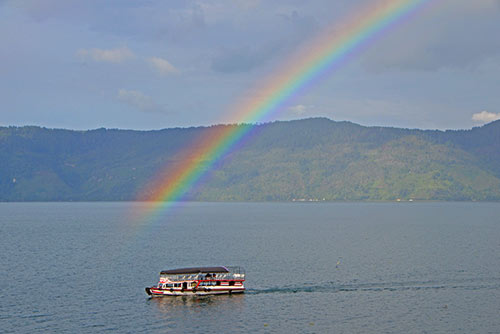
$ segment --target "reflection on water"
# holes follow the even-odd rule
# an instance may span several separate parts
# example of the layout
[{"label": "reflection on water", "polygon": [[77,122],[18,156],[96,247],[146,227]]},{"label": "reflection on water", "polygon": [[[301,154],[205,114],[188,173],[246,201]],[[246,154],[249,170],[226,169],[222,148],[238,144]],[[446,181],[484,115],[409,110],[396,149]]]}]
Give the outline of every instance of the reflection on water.
[{"label": "reflection on water", "polygon": [[217,328],[222,329],[226,326],[228,317],[232,320],[230,327],[233,332],[238,318],[241,322],[241,315],[245,313],[245,294],[239,294],[237,295],[186,296],[176,296],[156,297],[147,299],[147,304],[150,308],[149,314],[153,314],[156,319],[153,326],[159,331],[167,333],[200,332],[206,332],[208,328]]},{"label": "reflection on water", "polygon": [[184,317],[188,317],[200,312],[214,311],[214,314],[226,310],[237,311],[243,309],[245,300],[244,294],[237,294],[235,295],[221,295],[199,296],[176,296],[156,297],[147,299],[147,303],[151,305],[157,312],[154,312],[163,319],[167,318],[170,319],[174,318],[178,319]]}]

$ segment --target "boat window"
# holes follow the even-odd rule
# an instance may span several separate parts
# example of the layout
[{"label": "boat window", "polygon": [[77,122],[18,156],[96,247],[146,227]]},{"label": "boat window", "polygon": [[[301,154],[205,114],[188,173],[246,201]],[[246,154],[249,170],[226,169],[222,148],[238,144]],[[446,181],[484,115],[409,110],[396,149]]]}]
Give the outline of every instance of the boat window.
[{"label": "boat window", "polygon": [[230,281],[229,284],[231,286],[233,286],[235,282],[234,281]]},{"label": "boat window", "polygon": [[217,286],[220,286],[221,284],[220,280],[219,282],[218,280],[216,283]]},{"label": "boat window", "polygon": [[200,281],[200,286],[212,286],[216,285],[216,282],[212,281],[202,281],[201,283]]}]

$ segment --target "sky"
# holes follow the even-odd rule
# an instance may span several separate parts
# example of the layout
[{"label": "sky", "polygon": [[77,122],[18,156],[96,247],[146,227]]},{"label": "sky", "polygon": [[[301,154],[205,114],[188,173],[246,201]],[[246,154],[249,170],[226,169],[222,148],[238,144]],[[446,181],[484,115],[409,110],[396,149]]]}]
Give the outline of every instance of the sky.
[{"label": "sky", "polygon": [[[375,0],[141,0],[0,0],[0,126],[16,126],[31,125],[82,130],[105,127],[142,130],[209,125],[229,122],[231,114],[245,98],[293,54],[327,27],[341,22]],[[427,6],[379,35],[358,54],[333,72],[325,74],[305,91],[287,102],[269,121],[324,117],[339,121],[349,121],[364,125],[430,129],[467,129],[500,119],[500,0],[431,0]]]}]

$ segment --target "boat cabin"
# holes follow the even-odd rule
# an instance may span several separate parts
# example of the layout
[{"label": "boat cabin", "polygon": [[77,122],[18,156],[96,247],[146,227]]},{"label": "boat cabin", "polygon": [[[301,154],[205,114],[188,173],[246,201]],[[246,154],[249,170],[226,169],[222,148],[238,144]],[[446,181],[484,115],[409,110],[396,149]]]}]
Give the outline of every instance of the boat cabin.
[{"label": "boat cabin", "polygon": [[227,294],[244,292],[245,271],[240,267],[229,267],[222,266],[218,267],[202,267],[184,268],[160,271],[160,278],[158,284],[154,287],[146,288],[146,292],[151,296],[162,295],[178,295],[195,294],[199,295],[210,294]]}]

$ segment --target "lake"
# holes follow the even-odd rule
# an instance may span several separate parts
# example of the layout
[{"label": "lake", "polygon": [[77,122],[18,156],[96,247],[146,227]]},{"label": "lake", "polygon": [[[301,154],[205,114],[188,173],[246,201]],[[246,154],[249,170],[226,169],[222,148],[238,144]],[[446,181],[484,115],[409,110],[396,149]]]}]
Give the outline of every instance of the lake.
[{"label": "lake", "polygon": [[[0,331],[4,333],[90,333],[101,332],[138,333],[246,333],[251,332],[276,333],[500,333],[500,203],[183,203],[156,216],[138,215],[145,203],[0,203]],[[160,270],[182,267],[237,265],[246,268],[246,294],[229,296],[148,298],[143,288],[156,284]]]}]

